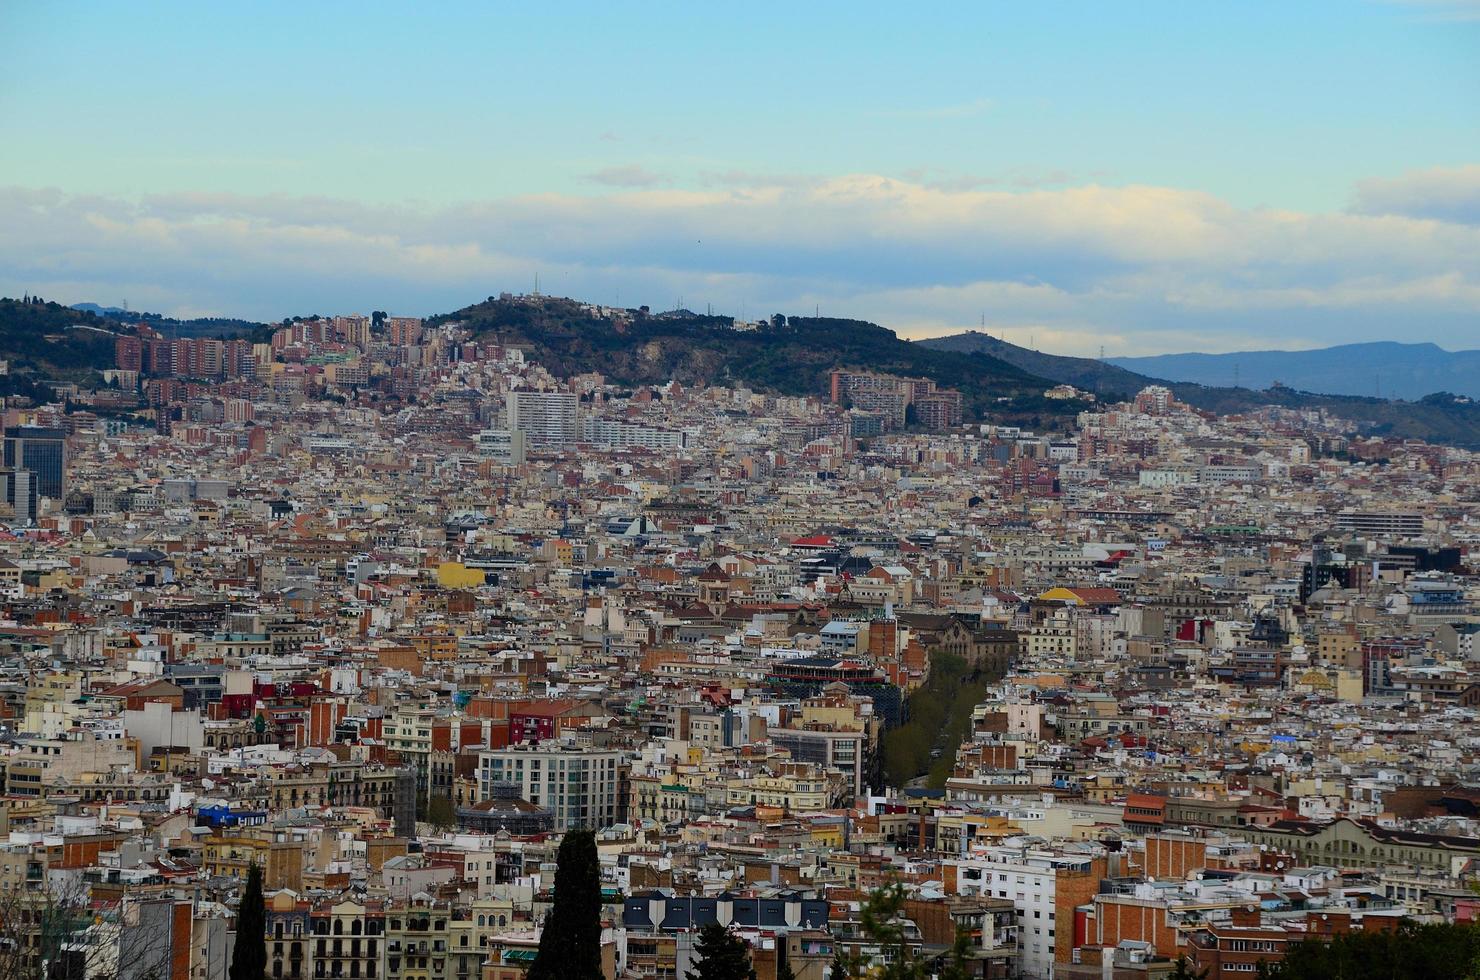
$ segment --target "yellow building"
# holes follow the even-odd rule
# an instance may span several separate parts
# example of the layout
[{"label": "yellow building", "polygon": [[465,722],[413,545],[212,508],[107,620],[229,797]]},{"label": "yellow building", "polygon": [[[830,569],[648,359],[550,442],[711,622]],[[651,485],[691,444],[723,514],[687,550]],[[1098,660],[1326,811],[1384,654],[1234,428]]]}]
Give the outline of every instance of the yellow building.
[{"label": "yellow building", "polygon": [[448,589],[472,589],[480,587],[485,584],[485,573],[480,569],[471,569],[460,562],[444,562],[438,566],[436,573],[439,586]]}]

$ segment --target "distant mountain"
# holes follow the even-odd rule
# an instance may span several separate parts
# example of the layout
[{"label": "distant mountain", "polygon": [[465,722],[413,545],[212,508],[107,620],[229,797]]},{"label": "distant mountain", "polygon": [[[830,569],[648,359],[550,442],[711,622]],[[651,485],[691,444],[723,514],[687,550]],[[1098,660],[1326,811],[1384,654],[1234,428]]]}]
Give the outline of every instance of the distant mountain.
[{"label": "distant mountain", "polygon": [[1449,392],[1480,399],[1480,350],[1447,351],[1431,343],[1372,342],[1301,351],[1268,350],[1220,354],[1192,353],[1110,359],[1113,365],[1158,377],[1207,385],[1233,385],[1261,389],[1280,384],[1318,393],[1396,398],[1415,400],[1435,392]]},{"label": "distant mountain", "polygon": [[1093,393],[1104,400],[1128,397],[1148,385],[1162,383],[1155,378],[1140,374],[1104,361],[1049,354],[1021,347],[977,331],[969,331],[964,333],[916,341],[918,345],[935,350],[969,354],[980,353],[996,357],[1032,374]]},{"label": "distant mountain", "polygon": [[[1267,406],[1325,410],[1335,416],[1356,422],[1366,434],[1411,438],[1480,449],[1480,400],[1460,393],[1461,384],[1449,389],[1453,394],[1439,392],[1410,401],[1349,394],[1330,394],[1310,391],[1302,378],[1263,390],[1173,380],[1129,370],[1125,365],[1142,365],[1160,358],[1127,358],[1108,361],[1053,355],[1026,349],[974,331],[915,342],[933,349],[965,353],[984,352],[1046,379],[1091,391],[1104,400],[1123,397],[1151,384],[1167,385],[1179,399],[1199,409],[1221,415],[1236,414]],[[1358,347],[1391,346],[1400,348],[1428,345],[1352,345]]]},{"label": "distant mountain", "polygon": [[653,384],[675,379],[684,384],[721,383],[793,395],[824,395],[829,370],[839,368],[930,378],[942,386],[962,390],[967,418],[986,418],[1060,428],[1086,403],[1045,399],[1042,394],[1054,383],[987,353],[965,354],[936,350],[902,339],[884,327],[866,321],[780,315],[761,328],[737,330],[731,317],[703,315],[684,310],[649,315],[645,310],[599,311],[585,304],[564,298],[492,297],[487,301],[429,320],[430,325],[460,321],[484,338],[528,350],[531,357],[559,376],[597,371],[622,384]]},{"label": "distant mountain", "polygon": [[[646,310],[615,311],[560,298],[491,297],[486,301],[429,319],[429,325],[461,321],[478,336],[521,348],[559,377],[598,371],[617,383],[636,385],[667,382],[729,384],[784,394],[824,395],[829,370],[839,368],[927,378],[963,392],[967,417],[1064,430],[1087,402],[1043,398],[1044,390],[1062,382],[1093,393],[1103,402],[1128,397],[1147,384],[1166,383],[1181,400],[1216,415],[1236,414],[1269,405],[1322,410],[1357,423],[1364,433],[1480,448],[1480,402],[1473,377],[1451,378],[1442,392],[1411,401],[1309,392],[1310,382],[1295,374],[1278,379],[1287,383],[1264,391],[1159,379],[1124,367],[1162,360],[1154,357],[1111,362],[1043,354],[975,332],[918,342],[904,341],[883,326],[859,320],[777,316],[764,326],[736,330],[733,319],[682,310],[650,315]],[[273,327],[237,319],[175,321],[153,314],[97,313],[40,300],[0,298],[0,360],[9,361],[9,374],[0,379],[0,393],[30,393],[49,380],[87,381],[114,364],[115,338],[141,319],[172,336],[249,336],[264,343]],[[1356,349],[1384,348],[1411,355],[1415,348],[1473,365],[1480,352],[1447,353],[1429,345],[1369,344],[1307,353],[1313,356]],[[1256,381],[1241,367],[1240,381]],[[1385,364],[1407,363],[1396,356]]]}]

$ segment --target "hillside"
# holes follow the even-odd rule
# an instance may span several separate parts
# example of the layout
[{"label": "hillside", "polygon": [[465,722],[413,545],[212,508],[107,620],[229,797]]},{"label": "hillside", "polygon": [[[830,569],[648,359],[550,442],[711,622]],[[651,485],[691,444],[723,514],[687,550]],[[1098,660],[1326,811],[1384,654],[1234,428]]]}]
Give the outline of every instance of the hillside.
[{"label": "hillside", "polygon": [[112,367],[119,326],[90,312],[74,310],[56,303],[33,298],[23,299],[0,298],[0,359],[8,360],[11,373],[51,379],[83,377],[92,371]]},{"label": "hillside", "polygon": [[977,331],[969,331],[964,333],[916,341],[919,345],[935,350],[967,354],[982,353],[996,357],[1032,374],[1094,393],[1103,400],[1114,400],[1130,396],[1147,385],[1159,383],[1155,378],[1140,374],[1104,361],[1055,355],[1027,349]]},{"label": "hillside", "polygon": [[898,338],[891,330],[865,321],[807,317],[779,317],[763,329],[736,331],[730,318],[680,311],[653,315],[637,309],[616,317],[598,315],[568,298],[495,298],[433,319],[428,323],[462,322],[483,338],[527,349],[532,357],[560,376],[595,371],[624,384],[654,384],[673,378],[685,384],[727,383],[786,394],[817,395],[826,392],[828,371],[837,367],[929,378],[963,392],[967,417],[1060,426],[1085,405],[1080,402],[1055,402],[1041,396],[1053,383],[989,354],[938,351]]},{"label": "hillside", "polygon": [[229,339],[245,336],[258,336],[275,326],[238,318],[220,317],[198,318],[182,320],[155,313],[131,311],[115,307],[102,307],[93,303],[80,303],[71,305],[70,309],[94,313],[106,320],[131,325],[144,322],[168,338],[185,337],[206,337]]},{"label": "hillside", "polygon": [[[1240,413],[1271,405],[1300,409],[1324,409],[1333,415],[1356,422],[1366,434],[1412,438],[1473,448],[1480,447],[1480,402],[1440,392],[1411,401],[1311,392],[1306,378],[1292,374],[1284,384],[1257,391],[1247,387],[1225,387],[1166,380],[1128,370],[1122,363],[1153,361],[1157,358],[1120,359],[1119,363],[1047,354],[1026,349],[974,331],[916,342],[934,349],[965,352],[984,351],[1044,378],[1092,391],[1106,399],[1132,394],[1148,384],[1166,384],[1182,402],[1221,415]],[[1431,345],[1391,345],[1399,348]]]},{"label": "hillside", "polygon": [[[1291,383],[1260,390],[1160,381],[1117,364],[1032,351],[974,332],[917,342],[904,341],[879,324],[847,319],[778,316],[765,328],[737,331],[730,318],[679,311],[657,314],[639,310],[599,314],[569,298],[496,298],[430,319],[429,323],[463,322],[479,336],[522,348],[558,376],[597,371],[623,384],[722,383],[787,394],[820,395],[826,392],[828,370],[838,367],[929,378],[963,392],[967,417],[1062,430],[1087,403],[1045,399],[1042,392],[1056,383],[1070,384],[1108,400],[1124,398],[1148,384],[1165,383],[1188,404],[1220,415],[1243,412],[1267,405],[1324,410],[1357,423],[1365,433],[1480,448],[1480,400],[1441,393],[1410,401],[1309,392],[1307,380],[1296,373],[1284,379]],[[125,329],[114,317],[39,300],[0,299],[0,357],[11,365],[0,392],[30,393],[37,380],[84,380],[113,365],[115,337]],[[264,334],[272,328],[239,320],[174,321],[146,313],[148,322],[181,336]],[[1424,348],[1432,345],[1352,345],[1352,347]],[[1451,389],[1470,390],[1474,380]]]},{"label": "hillside", "polygon": [[1207,385],[1237,384],[1260,389],[1281,383],[1324,394],[1371,396],[1416,400],[1435,392],[1450,392],[1480,399],[1480,350],[1447,351],[1431,343],[1378,342],[1343,345],[1316,350],[1298,351],[1265,350],[1219,354],[1191,353],[1110,359],[1113,365],[1152,376]]}]

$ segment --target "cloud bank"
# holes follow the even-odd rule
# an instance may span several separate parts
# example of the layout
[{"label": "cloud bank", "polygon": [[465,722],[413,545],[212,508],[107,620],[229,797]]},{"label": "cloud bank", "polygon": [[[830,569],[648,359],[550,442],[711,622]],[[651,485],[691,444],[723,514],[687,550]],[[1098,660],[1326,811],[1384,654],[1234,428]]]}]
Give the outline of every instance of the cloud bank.
[{"label": "cloud bank", "polygon": [[546,194],[466,202],[456,207],[382,206],[325,198],[186,193],[123,199],[22,188],[0,188],[0,292],[115,303],[179,314],[216,313],[274,320],[287,314],[382,309],[412,313],[442,312],[502,290],[528,290],[538,272],[543,290],[625,305],[704,305],[752,316],[804,311],[868,318],[913,336],[979,327],[1048,350],[1079,354],[1314,345],[1381,338],[1432,340],[1448,347],[1475,346],[1480,312],[1480,167],[1462,167],[1361,184],[1347,213],[1322,214],[1238,208],[1210,194],[1154,186],[978,187],[860,174],[812,180],[741,175],[688,190],[638,168],[599,172],[592,179],[612,189],[591,196]]}]

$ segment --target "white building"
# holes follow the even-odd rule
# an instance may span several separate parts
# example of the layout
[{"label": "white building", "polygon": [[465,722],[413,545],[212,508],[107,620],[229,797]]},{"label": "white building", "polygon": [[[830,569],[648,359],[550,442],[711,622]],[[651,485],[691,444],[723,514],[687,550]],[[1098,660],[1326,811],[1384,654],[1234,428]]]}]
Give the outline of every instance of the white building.
[{"label": "white building", "polygon": [[553,811],[556,830],[584,827],[598,829],[617,823],[623,753],[617,751],[589,750],[567,745],[545,743],[517,745],[480,752],[478,774],[481,798],[491,798],[494,783],[508,783],[517,786],[523,799]]},{"label": "white building", "polygon": [[490,429],[479,432],[477,438],[477,452],[480,457],[515,466],[523,464],[526,459],[527,441],[525,432],[505,429]]},{"label": "white building", "polygon": [[506,404],[507,426],[511,432],[522,433],[531,445],[563,445],[577,442],[580,436],[579,415],[579,398],[572,392],[560,392],[515,390],[509,393]]},{"label": "white building", "polygon": [[591,418],[583,420],[581,425],[583,441],[599,445],[618,447],[631,446],[654,449],[682,449],[686,443],[684,432],[651,427],[615,420]]}]

